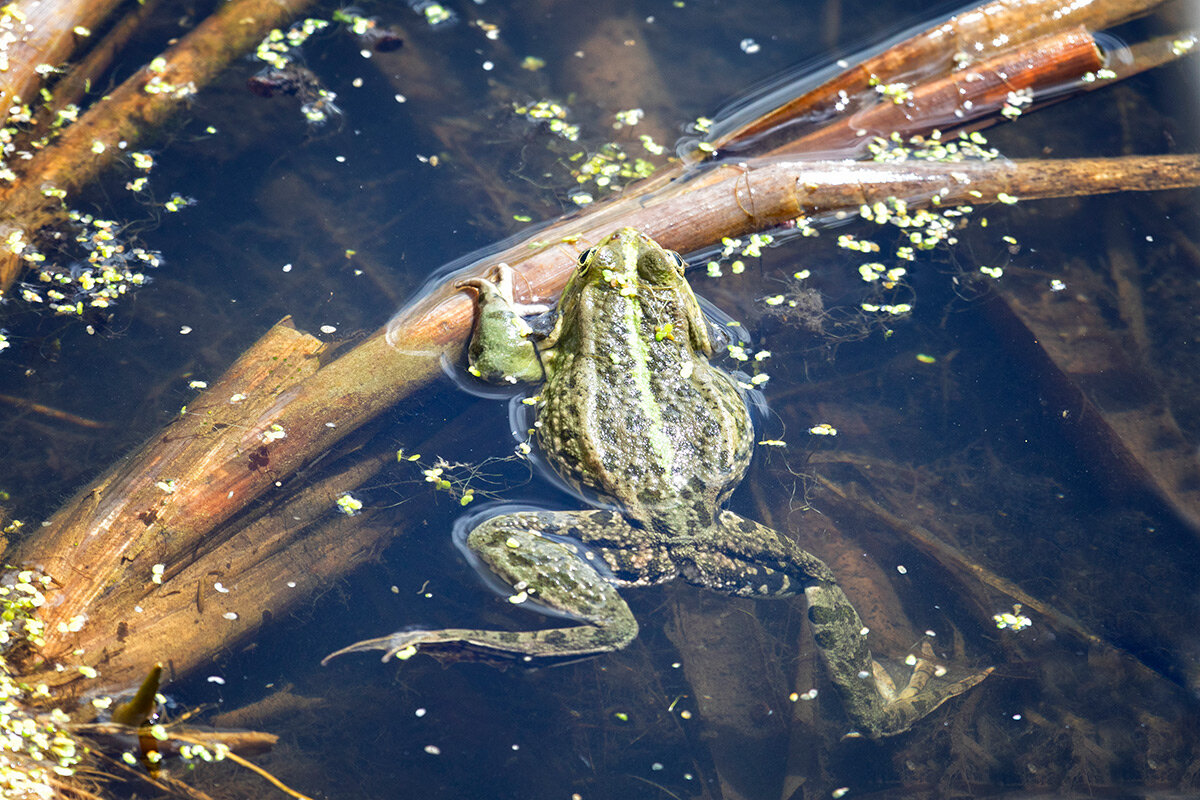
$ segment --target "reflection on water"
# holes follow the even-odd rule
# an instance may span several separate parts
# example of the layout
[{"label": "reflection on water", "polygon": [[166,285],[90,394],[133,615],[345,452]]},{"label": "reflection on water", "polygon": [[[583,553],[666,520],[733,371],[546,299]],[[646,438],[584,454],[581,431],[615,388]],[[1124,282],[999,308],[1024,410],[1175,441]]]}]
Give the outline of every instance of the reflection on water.
[{"label": "reflection on water", "polygon": [[[484,497],[568,507],[574,502],[516,458],[503,401],[466,395],[444,380],[372,430],[372,447],[422,456],[390,465],[356,493],[373,512],[369,523],[405,532],[381,556],[214,666],[169,690],[184,705],[218,702],[214,723],[278,731],[286,742],[262,763],[310,796],[822,798],[845,786],[855,795],[1135,792],[1146,786],[1195,790],[1200,781],[1196,607],[1197,528],[1185,513],[1198,486],[1179,453],[1194,453],[1199,434],[1197,193],[1177,192],[980,208],[958,245],[906,265],[912,316],[892,321],[861,313],[860,254],[834,246],[839,234],[896,243],[865,220],[767,251],[738,274],[694,278],[695,289],[748,328],[766,358],[769,435],[787,447],[761,447],[732,508],[790,534],[834,567],[882,652],[904,652],[927,631],[950,663],[997,666],[995,675],[902,736],[879,743],[840,739],[848,725],[814,651],[801,600],[738,600],[681,585],[626,591],[643,631],[628,650],[551,669],[439,663],[421,656],[397,665],[359,656],[315,666],[333,648],[407,626],[539,627],[545,621],[496,597],[457,553],[450,535],[467,488]],[[285,97],[262,101],[243,90],[249,66],[198,101],[194,118],[160,156],[162,187],[200,200],[143,235],[167,259],[150,286],[97,335],[23,312],[4,322],[18,344],[0,357],[0,389],[111,424],[81,431],[25,414],[4,417],[9,457],[0,474],[22,517],[36,519],[187,403],[193,378],[213,379],[262,329],[287,313],[313,331],[326,324],[349,339],[379,326],[441,264],[523,227],[513,216],[551,217],[561,209],[570,146],[506,113],[513,101],[576,92],[575,113],[596,131],[617,108],[642,104],[667,135],[755,82],[839,44],[886,33],[913,17],[847,1],[818,9],[764,3],[737,10],[685,4],[537,4],[537,14],[486,5],[458,9],[500,25],[497,40],[466,24],[432,30],[408,16],[405,49],[362,59],[354,42],[329,35],[306,49],[307,66],[337,91],[342,120],[312,129]],[[1036,114],[988,134],[1008,157],[1197,151],[1194,67],[1166,69]],[[575,66],[575,49],[624,46],[626,37],[643,38],[661,82],[655,108]],[[430,56],[457,65],[453,98],[395,82],[378,64]],[[262,792],[242,774],[214,768],[197,776],[209,794]],[[132,201],[96,196],[123,219],[145,215]],[[1008,612],[1031,619],[1026,630],[997,629],[992,617]],[[514,68],[527,53],[548,59],[540,73]],[[763,303],[778,294],[806,300],[801,308]],[[427,469],[455,479],[439,492]],[[808,434],[824,422],[837,436]]]}]

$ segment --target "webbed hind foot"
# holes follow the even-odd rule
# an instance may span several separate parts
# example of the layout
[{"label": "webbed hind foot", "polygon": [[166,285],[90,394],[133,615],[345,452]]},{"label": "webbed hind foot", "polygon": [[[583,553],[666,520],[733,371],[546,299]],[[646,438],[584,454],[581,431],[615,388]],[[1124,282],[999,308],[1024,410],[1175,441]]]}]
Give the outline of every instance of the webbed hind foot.
[{"label": "webbed hind foot", "polygon": [[953,679],[948,678],[949,673],[946,668],[934,662],[935,656],[930,642],[923,641],[918,654],[910,655],[905,663],[912,670],[904,687],[898,691],[892,672],[877,660],[872,659],[872,680],[882,702],[865,718],[856,720],[865,730],[857,733],[875,738],[902,733],[950,699],[964,693],[981,682],[995,670],[993,666]]},{"label": "webbed hind foot", "polygon": [[349,653],[381,650],[385,652],[380,661],[386,662],[395,657],[399,660],[406,660],[417,653],[422,636],[432,632],[421,630],[399,631],[387,636],[360,641],[329,654],[322,659],[321,665],[326,666],[333,658]]},{"label": "webbed hind foot", "polygon": [[[994,669],[989,668],[951,679],[947,678],[948,671],[936,663],[932,645],[927,641],[901,665],[892,671],[872,655],[866,641],[867,629],[840,587],[831,583],[816,583],[805,588],[809,604],[809,618],[814,628],[814,638],[830,670],[830,677],[841,695],[847,715],[855,726],[854,733],[875,739],[904,732],[948,700],[967,691],[985,679]],[[897,677],[903,682],[903,688],[897,688]],[[911,670],[905,678],[904,666]]]}]

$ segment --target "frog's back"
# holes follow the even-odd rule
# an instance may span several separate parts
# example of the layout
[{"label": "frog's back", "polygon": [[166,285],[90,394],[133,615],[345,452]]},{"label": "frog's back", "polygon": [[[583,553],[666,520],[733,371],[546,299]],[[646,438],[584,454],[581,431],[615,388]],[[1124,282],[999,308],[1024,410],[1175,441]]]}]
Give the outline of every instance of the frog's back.
[{"label": "frog's back", "polygon": [[710,365],[705,355],[694,351],[688,342],[685,315],[674,293],[642,293],[634,298],[606,290],[584,294],[574,329],[563,332],[567,340],[555,357],[555,368],[543,389],[538,432],[542,447],[562,477],[577,488],[620,506],[626,514],[644,525],[683,535],[694,525],[709,526],[718,507],[744,474],[752,446],[753,432],[746,404],[732,377]]}]

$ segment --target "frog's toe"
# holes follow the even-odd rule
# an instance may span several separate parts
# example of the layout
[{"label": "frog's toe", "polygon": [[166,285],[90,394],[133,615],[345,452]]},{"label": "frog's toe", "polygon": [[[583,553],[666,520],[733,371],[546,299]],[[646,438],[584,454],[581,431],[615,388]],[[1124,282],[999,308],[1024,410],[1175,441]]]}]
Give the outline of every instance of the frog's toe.
[{"label": "frog's toe", "polygon": [[511,282],[509,282],[507,296],[498,282],[485,277],[475,277],[458,281],[454,285],[457,290],[473,290],[480,297],[488,298],[494,295],[507,302],[512,302],[511,293]]},{"label": "frog's toe", "polygon": [[455,289],[471,289],[475,291],[481,296],[496,294],[506,302],[510,304],[515,304],[514,295],[514,283],[515,271],[506,264],[501,264],[490,270],[487,276],[466,278],[455,283]]},{"label": "frog's toe", "polygon": [[913,670],[907,685],[898,695],[896,699],[902,701],[928,696],[939,697],[937,704],[963,693],[978,684],[994,671],[994,666],[956,678],[950,677],[950,670],[934,662],[934,654],[931,644],[927,641],[923,641],[919,654],[912,655],[907,663],[912,664]]},{"label": "frog's toe", "polygon": [[931,645],[926,640],[917,652],[907,657],[905,664],[911,668],[907,682],[899,691],[892,675],[879,661],[872,661],[874,682],[883,702],[882,712],[866,732],[873,737],[886,736],[902,733],[946,702],[976,686],[994,671],[994,666],[964,674],[960,671],[952,671],[934,661],[935,657]]},{"label": "frog's toe", "polygon": [[332,659],[345,654],[381,650],[385,652],[380,661],[386,662],[395,657],[401,660],[405,660],[416,654],[420,642],[426,631],[418,630],[396,632],[387,636],[360,641],[329,654],[321,662],[322,666],[326,665]]}]

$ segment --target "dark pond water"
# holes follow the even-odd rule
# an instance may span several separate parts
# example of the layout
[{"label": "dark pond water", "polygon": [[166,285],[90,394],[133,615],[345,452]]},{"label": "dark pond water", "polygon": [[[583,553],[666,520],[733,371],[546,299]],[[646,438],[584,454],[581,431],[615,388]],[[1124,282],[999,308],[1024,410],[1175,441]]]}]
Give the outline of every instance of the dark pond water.
[{"label": "dark pond water", "polygon": [[[900,233],[858,220],[780,245],[715,279],[696,269],[694,288],[745,327],[770,379],[761,389],[770,408],[758,437],[788,444],[762,447],[730,506],[789,534],[833,565],[886,653],[903,653],[926,633],[952,668],[997,667],[987,682],[883,743],[841,738],[850,727],[813,647],[801,600],[737,600],[684,585],[627,591],[643,632],[628,650],[550,669],[438,663],[421,655],[399,665],[351,655],[318,667],[326,652],[407,626],[533,628],[543,620],[491,593],[452,544],[464,486],[487,498],[571,507],[574,501],[515,457],[505,400],[473,396],[443,378],[376,425],[374,440],[423,458],[390,466],[355,491],[374,525],[405,531],[378,556],[168,691],[179,706],[206,706],[216,724],[276,731],[283,744],[260,762],[310,797],[783,798],[1050,793],[1111,796],[1200,790],[1198,575],[1200,528],[1186,520],[1200,434],[1200,198],[1194,190],[980,207],[956,243],[903,262],[892,258]],[[178,214],[158,214],[124,190],[129,174],[113,175],[86,200],[165,257],[152,282],[91,328],[11,302],[1,311],[13,347],[0,354],[0,391],[104,423],[92,429],[0,405],[1,480],[14,516],[34,523],[168,420],[270,325],[290,314],[301,328],[351,340],[380,326],[443,263],[572,208],[571,156],[611,137],[613,111],[644,108],[643,129],[668,146],[687,124],[798,65],[820,64],[949,11],[938,4],[859,1],[451,4],[459,21],[433,27],[405,4],[372,4],[360,11],[403,29],[404,47],[364,59],[362,40],[332,27],[303,46],[304,63],[336,97],[340,113],[321,126],[305,122],[296,97],[257,98],[245,86],[260,65],[242,61],[157,140],[152,189],[160,201],[175,191],[197,202]],[[1195,58],[1062,103],[987,133],[1008,158],[1107,156],[1200,151]],[[1164,455],[1138,450],[1153,465],[1182,443],[1193,459],[1165,495],[1120,450],[1153,422]],[[511,111],[545,97],[569,104],[582,141],[570,144]],[[194,777],[214,797],[262,795],[263,785],[247,773],[215,766]],[[909,270],[901,287],[881,301],[859,275],[859,264],[877,259]],[[116,80],[181,32],[178,9],[163,14]],[[1116,31],[1132,41],[1184,27],[1187,5]],[[998,629],[992,616],[1014,611],[1014,586],[1041,605],[1025,630]],[[823,312],[814,320],[766,298],[812,299],[802,288],[820,290]],[[456,489],[437,492],[422,473],[441,458]],[[882,243],[871,259],[836,245],[841,234]],[[911,303],[905,317],[861,311],[862,302]],[[1024,328],[1020,309],[1045,311],[1042,328]],[[545,59],[543,70],[521,69],[526,55]],[[826,422],[837,436],[809,434]]]}]

